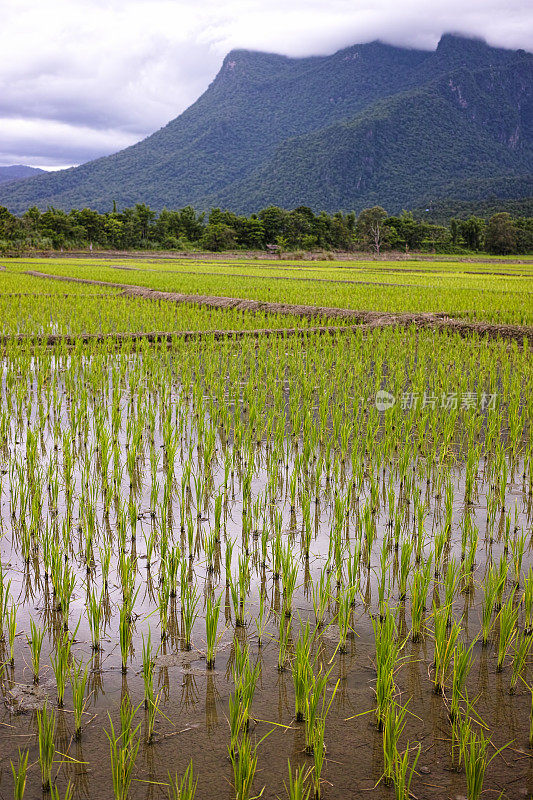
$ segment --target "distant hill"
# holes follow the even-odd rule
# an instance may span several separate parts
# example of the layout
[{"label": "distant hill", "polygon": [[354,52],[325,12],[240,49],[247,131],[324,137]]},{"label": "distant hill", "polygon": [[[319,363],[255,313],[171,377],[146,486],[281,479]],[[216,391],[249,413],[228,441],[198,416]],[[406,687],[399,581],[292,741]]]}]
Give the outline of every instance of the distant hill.
[{"label": "distant hill", "polygon": [[0,184],[16,180],[25,179],[30,177],[34,177],[39,174],[44,174],[45,171],[41,169],[22,165],[14,165],[10,166],[0,166]]},{"label": "distant hill", "polygon": [[466,219],[472,216],[488,219],[495,213],[506,212],[516,219],[523,218],[533,218],[533,196],[516,199],[512,198],[507,199],[503,196],[497,197],[490,189],[490,183],[485,200],[473,201],[442,198],[432,204],[412,210],[413,216],[417,219],[437,224],[448,224],[451,218]]},{"label": "distant hill", "polygon": [[17,185],[0,187],[0,203],[19,213],[32,205],[65,208],[89,206],[101,210],[144,202],[156,210],[190,204],[201,210],[218,205],[240,212],[251,212],[272,203],[289,208],[304,204],[317,211],[354,210],[380,203],[391,213],[444,198],[479,201],[499,191],[509,200],[533,195],[533,56],[526,52],[492,48],[480,40],[446,34],[434,52],[400,48],[377,42],[349,47],[330,56],[295,59],[277,55],[239,50],[230,52],[210,87],[189,109],[147,139],[113,155],[66,170],[46,174]]}]

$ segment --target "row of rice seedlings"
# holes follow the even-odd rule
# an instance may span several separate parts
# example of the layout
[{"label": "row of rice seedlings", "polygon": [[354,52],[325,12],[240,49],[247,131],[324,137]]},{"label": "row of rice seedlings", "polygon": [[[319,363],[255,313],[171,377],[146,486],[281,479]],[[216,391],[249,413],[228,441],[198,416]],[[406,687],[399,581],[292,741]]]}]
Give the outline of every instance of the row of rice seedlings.
[{"label": "row of rice seedlings", "polygon": [[[237,265],[210,265],[208,274],[205,262],[191,262],[158,268],[144,260],[133,262],[135,271],[122,273],[120,281],[162,291],[273,301],[317,306],[317,318],[299,319],[301,326],[320,324],[319,306],[365,308],[383,312],[442,310],[454,316],[458,309],[466,309],[467,318],[512,324],[531,324],[529,293],[524,288],[525,277],[506,273],[506,291],[501,291],[501,277],[488,273],[487,267],[480,276],[449,274],[450,264],[422,268],[423,274],[416,275],[408,268],[410,287],[402,286],[405,275],[390,275],[391,262],[385,263],[382,271],[377,271],[371,262],[363,267],[357,262],[358,279],[354,280],[354,265],[298,266],[298,275],[294,275],[295,266],[279,267],[273,276],[271,264],[261,266],[255,259],[252,265],[247,260]],[[94,287],[68,284],[68,298],[53,285],[54,281],[32,277],[33,284],[22,284],[27,291],[21,292],[15,278],[27,282],[30,277],[21,275],[20,270],[36,264],[32,261],[9,263],[9,271],[2,276],[3,283],[16,291],[2,295],[3,308],[10,323],[4,327],[8,330],[49,330],[51,309],[57,307],[57,325],[62,323],[68,331],[105,330],[129,329],[158,330],[156,321],[162,317],[171,325],[163,330],[189,329],[203,326],[197,307],[169,304],[169,309],[149,309],[143,299],[117,296],[111,284],[117,281],[116,269],[108,263],[84,263],[79,259],[65,259],[63,263],[40,261],[39,269],[50,273],[101,280],[111,285]],[[247,320],[243,321],[238,307],[234,309],[202,309],[211,329],[233,329],[255,324]],[[257,312],[259,324],[275,326],[284,315]],[[70,326],[71,304],[80,316],[79,325]],[[103,306],[98,297],[103,291],[108,296]],[[464,266],[456,262],[452,268],[464,272]],[[446,275],[435,275],[435,269],[446,270]],[[37,285],[44,288],[36,293]],[[36,302],[35,316],[31,313]]]},{"label": "row of rice seedlings", "polygon": [[396,619],[391,609],[387,605],[383,615],[372,619],[375,642],[375,650],[376,682],[375,690],[376,698],[376,718],[378,729],[382,730],[385,723],[386,716],[395,694],[395,676],[400,664],[400,654],[405,644],[405,640],[402,641],[398,634]]},{"label": "row of rice seedlings", "polygon": [[[420,566],[416,573],[420,576],[416,579],[417,589],[412,593],[415,607],[413,629],[418,628],[418,638],[423,634],[423,616],[428,595],[429,581],[426,576],[430,559],[423,560],[425,541],[423,505],[415,499],[415,508],[416,528],[414,534],[414,543],[405,567],[407,574],[411,566],[411,560],[413,556]],[[331,563],[335,580],[342,590],[339,596],[341,600],[337,609],[337,619],[340,631],[339,639],[345,644],[348,632],[348,628],[345,623],[349,616],[348,610],[354,601],[349,597],[356,582],[351,576],[347,585],[343,589],[344,579],[344,566],[350,571],[352,560],[346,563],[344,557],[344,549],[340,545],[340,528],[338,524],[338,515],[341,511],[341,507],[338,503],[335,508],[335,523],[333,530],[331,556]],[[281,537],[275,536],[272,561],[274,573],[279,572],[282,578],[284,593],[282,612],[282,617],[292,613],[292,603],[295,568],[294,557],[288,547],[281,547]],[[250,582],[249,574],[251,561],[246,554],[246,549],[251,545],[248,522],[243,528],[243,542],[245,550],[240,559],[238,577],[235,583],[237,590],[234,604],[235,616],[242,624],[246,624],[244,605],[249,592]],[[331,595],[329,580],[329,572],[324,576],[325,570],[316,585],[313,583],[313,593],[316,597],[315,614],[317,625],[324,620]],[[309,452],[304,448],[297,469],[291,474],[297,478],[291,481],[291,502],[296,512],[302,499],[299,495],[298,487],[304,485],[306,478],[306,464],[309,464],[309,454],[318,445],[314,443],[308,446]],[[124,606],[124,617],[129,626],[130,632],[133,628],[133,607],[131,603],[131,598],[134,593],[131,578],[132,572],[130,567],[121,562],[120,572]],[[69,599],[69,586],[71,582],[71,572],[60,567],[60,560],[55,557],[48,560],[53,566],[55,577],[53,581],[55,594],[61,598],[63,585],[66,577],[67,596],[64,604],[60,601],[57,609],[65,624],[64,607],[68,607]],[[381,556],[378,589],[378,603],[380,615],[386,616],[385,602],[389,589],[387,575],[387,556],[384,546],[381,551]],[[370,506],[367,505],[363,524],[364,546],[364,561],[370,561],[373,550],[373,545],[377,535],[375,524],[369,516]],[[341,488],[341,458],[332,463],[326,451],[324,463],[326,464],[324,474],[331,485]],[[467,565],[467,572],[471,574],[477,548],[474,530],[465,526],[464,530],[469,532],[466,540],[465,553],[464,557]],[[198,478],[195,484],[195,504],[198,514],[201,507],[206,504],[207,494],[205,486],[209,484],[210,477],[205,473],[205,485],[201,486]],[[86,528],[82,533],[84,537],[83,549],[85,562],[90,566],[94,558],[93,539]],[[172,555],[165,563],[164,576],[168,581],[169,587],[169,597],[172,590],[173,578],[177,573],[173,566],[176,561]],[[280,660],[283,666],[287,659],[290,630],[289,625],[285,624],[280,629],[280,641],[284,642],[279,651],[285,651],[285,657]],[[183,605],[187,616],[190,605],[194,606],[194,595],[191,603],[187,597],[194,594],[194,590],[185,585],[181,592]],[[247,499],[248,504],[251,491],[250,476],[257,467],[255,465],[251,473],[249,468],[243,477],[242,490]],[[414,489],[408,475],[400,465],[399,469],[406,488],[405,499],[410,496]],[[156,508],[154,513],[164,521],[166,513],[170,508],[168,492],[160,508]],[[133,484],[137,480],[136,475],[137,467],[131,455],[128,460],[128,470],[129,476]],[[130,526],[132,533],[132,543],[134,540],[134,533],[136,526],[134,509],[135,503],[130,501],[128,508],[130,515]],[[375,483],[368,486],[372,499],[372,504],[378,509],[380,503]],[[212,566],[215,572],[215,559],[208,556],[210,551],[214,557],[214,547],[216,543],[213,539],[209,539],[213,544],[207,544],[207,560]],[[121,652],[128,654],[131,650],[131,639],[128,647],[128,638],[127,630],[121,642]],[[439,562],[439,569],[443,563],[444,544],[436,549],[435,563]],[[189,554],[195,557],[199,552],[196,548],[197,538],[189,540]],[[125,545],[125,529],[118,518],[118,527],[119,541]],[[307,529],[306,501],[302,501],[302,516],[304,528]],[[346,434],[341,435],[339,427],[339,439],[341,443],[341,453],[346,451]],[[162,524],[160,543],[162,551],[167,534],[166,530]],[[194,534],[194,528],[188,524],[189,517],[188,512],[184,510],[184,519],[187,519],[187,528]],[[250,463],[254,463],[256,459],[249,459],[251,451],[246,444],[243,450],[247,455]],[[360,478],[360,472],[355,472],[353,485],[358,487]],[[25,553],[30,552],[31,548],[26,547],[25,532],[22,541],[22,548]],[[135,447],[138,461],[141,457],[141,447],[138,443]],[[516,546],[515,551],[516,555],[515,564],[520,560],[520,547]],[[85,504],[84,516],[91,515],[90,505]],[[165,445],[166,452],[171,452],[173,445],[168,440]],[[312,546],[312,540],[304,537],[303,554],[305,558],[305,540]],[[183,419],[187,408],[184,404],[179,416]],[[448,619],[450,614],[451,603],[446,603]],[[83,432],[79,421],[75,420],[73,424]],[[34,469],[34,456],[30,460],[30,469]],[[154,550],[159,546],[155,537],[153,541]],[[84,478],[84,483],[90,477],[90,469]],[[336,418],[332,420],[333,428],[337,425]],[[205,453],[211,452],[211,448],[207,445]],[[473,485],[471,491],[473,497],[476,490]],[[102,563],[102,578],[105,569]],[[353,569],[354,578],[358,569]],[[32,444],[30,452],[35,453]],[[283,462],[288,464],[286,455]],[[472,476],[476,472],[472,466]],[[226,486],[230,485],[227,476]],[[189,635],[188,645],[192,642]],[[68,611],[65,619],[68,623]],[[298,414],[295,409],[295,420]],[[193,608],[193,616],[197,609]],[[302,425],[308,424],[301,420]],[[121,484],[118,478],[117,486]],[[127,657],[122,663],[127,663]],[[353,501],[349,501],[350,508]],[[134,439],[130,438],[132,445]],[[163,617],[166,621],[167,614]],[[105,441],[104,435],[101,441]],[[268,552],[264,548],[263,553]],[[270,485],[275,486],[273,481]],[[361,483],[359,490],[363,487]],[[318,489],[319,493],[323,490]],[[193,622],[191,628],[192,633]]]}]

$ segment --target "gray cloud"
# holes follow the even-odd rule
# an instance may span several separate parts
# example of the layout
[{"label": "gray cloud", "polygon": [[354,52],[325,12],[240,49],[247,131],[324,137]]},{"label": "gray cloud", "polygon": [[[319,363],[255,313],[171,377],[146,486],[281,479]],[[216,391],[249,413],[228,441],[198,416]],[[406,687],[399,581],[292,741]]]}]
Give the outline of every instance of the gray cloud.
[{"label": "gray cloud", "polygon": [[2,0],[3,13],[0,29],[0,164],[23,163],[53,167],[67,166],[113,152],[139,140],[178,115],[202,93],[214,77],[226,52],[235,47],[271,51],[293,56],[330,53],[342,47],[378,38],[392,44],[433,49],[444,31],[484,37],[491,45],[532,50],[533,42],[533,10],[526,0],[432,0],[405,0],[400,4],[391,0],[291,0],[270,0],[268,4],[255,0],[202,0],[117,0],[53,0],[45,5],[38,0]]}]

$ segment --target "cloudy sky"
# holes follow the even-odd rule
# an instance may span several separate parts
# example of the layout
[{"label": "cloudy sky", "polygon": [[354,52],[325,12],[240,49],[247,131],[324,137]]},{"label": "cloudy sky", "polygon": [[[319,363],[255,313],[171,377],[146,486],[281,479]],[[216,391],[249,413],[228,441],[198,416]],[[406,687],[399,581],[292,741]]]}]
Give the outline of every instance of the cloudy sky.
[{"label": "cloudy sky", "polygon": [[120,150],[146,136],[179,114],[204,91],[217,72],[226,53],[236,47],[272,51],[293,56],[331,53],[342,47],[379,38],[393,44],[434,49],[443,31],[481,36],[494,46],[533,50],[533,7],[530,0],[375,0],[213,0],[47,0],[0,0],[0,165],[21,163],[53,169],[76,164]]}]

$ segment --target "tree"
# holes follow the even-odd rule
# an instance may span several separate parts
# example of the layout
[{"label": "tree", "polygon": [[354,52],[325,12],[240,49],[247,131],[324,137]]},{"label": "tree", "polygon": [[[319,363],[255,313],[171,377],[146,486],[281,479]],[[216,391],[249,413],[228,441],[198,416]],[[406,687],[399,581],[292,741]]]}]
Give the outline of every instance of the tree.
[{"label": "tree", "polygon": [[422,242],[427,232],[427,225],[423,222],[415,220],[412,213],[404,210],[399,217],[391,217],[387,219],[386,223],[391,232],[396,234],[396,239],[394,245],[410,250],[420,248]]},{"label": "tree", "polygon": [[382,247],[387,240],[389,233],[389,229],[385,222],[388,215],[386,211],[380,206],[376,206],[369,209],[363,210],[359,215],[356,227],[356,233],[366,246],[374,249],[377,255],[379,255]]},{"label": "tree", "polygon": [[529,253],[533,252],[533,217],[527,218],[515,219],[517,246],[516,252],[521,253]]},{"label": "tree", "polygon": [[216,252],[229,249],[236,246],[235,237],[235,230],[224,223],[216,222],[214,223],[209,223],[204,232],[201,243],[205,249]]},{"label": "tree", "polygon": [[204,220],[205,214],[202,212],[197,215],[193,207],[189,205],[185,207],[179,212],[180,216],[180,221],[185,237],[190,243],[201,239],[204,231]]},{"label": "tree", "polygon": [[0,239],[6,239],[13,238],[13,235],[18,226],[18,219],[10,213],[6,207],[0,205]]},{"label": "tree", "polygon": [[483,243],[483,235],[485,227],[485,221],[479,217],[471,216],[470,218],[459,223],[459,227],[460,233],[468,249],[477,251],[482,249]]},{"label": "tree", "polygon": [[139,231],[141,240],[145,240],[149,238],[149,232],[150,226],[156,215],[156,212],[152,210],[146,205],[137,203],[134,210],[134,216],[135,216]]},{"label": "tree", "polygon": [[450,223],[450,232],[451,242],[454,246],[458,245],[461,232],[461,221],[455,218],[451,218]]},{"label": "tree", "polygon": [[258,215],[263,225],[265,233],[265,240],[266,244],[274,244],[279,236],[286,236],[288,229],[288,218],[289,212],[276,206],[270,206],[265,209],[261,210]]},{"label": "tree", "polygon": [[493,254],[503,255],[515,252],[517,244],[517,234],[515,225],[509,213],[503,212],[492,215],[487,226],[485,237],[485,246],[488,251]]},{"label": "tree", "polygon": [[105,236],[105,217],[92,209],[85,208],[80,211],[75,211],[71,212],[76,223],[83,228],[85,233],[84,238],[88,241],[94,242],[100,244],[104,242]]},{"label": "tree", "polygon": [[122,241],[124,226],[124,222],[117,218],[116,214],[110,214],[105,222],[105,229],[107,238],[113,247],[117,248],[121,245]]}]

